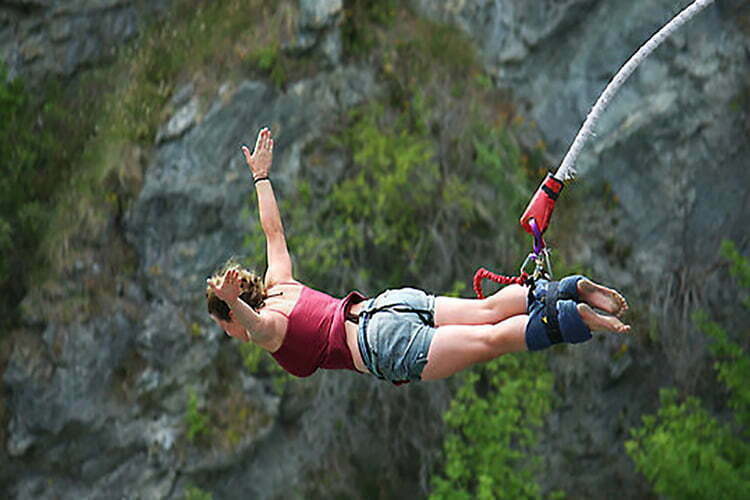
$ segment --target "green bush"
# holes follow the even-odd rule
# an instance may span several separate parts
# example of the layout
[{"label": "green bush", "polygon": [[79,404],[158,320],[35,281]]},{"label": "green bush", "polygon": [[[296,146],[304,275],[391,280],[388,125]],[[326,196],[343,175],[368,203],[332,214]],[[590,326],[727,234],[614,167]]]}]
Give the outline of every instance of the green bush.
[{"label": "green bush", "polygon": [[[750,386],[747,382],[750,378],[750,358],[741,345],[731,340],[725,329],[708,319],[704,312],[693,316],[701,330],[713,339],[710,350],[716,358],[715,367],[718,379],[729,393],[729,406],[733,413],[730,419],[720,418],[711,413],[696,396],[681,397],[675,389],[662,389],[660,407],[656,414],[644,416],[642,426],[631,430],[631,439],[626,444],[626,450],[635,462],[637,469],[647,477],[657,494],[670,498],[698,499],[711,498],[739,499],[750,498],[750,432]],[[750,265],[731,243],[724,242],[721,253],[731,262],[733,274],[743,287],[750,288]]]},{"label": "green bush", "polygon": [[[382,269],[382,274],[372,277],[377,287],[382,288],[400,282],[423,261],[422,242],[425,236],[425,226],[442,197],[439,171],[435,162],[433,144],[428,136],[412,122],[412,112],[403,112],[394,116],[377,102],[354,110],[349,117],[349,126],[333,139],[331,146],[344,151],[351,157],[351,166],[342,180],[333,186],[323,199],[321,207],[311,221],[309,212],[314,194],[309,182],[300,184],[293,202],[285,203],[284,210],[295,223],[290,235],[290,246],[303,265],[300,270],[312,284],[327,283],[333,270],[343,268],[353,275],[365,273],[365,269]],[[299,231],[296,221],[305,227]]]},{"label": "green bush", "polygon": [[344,0],[344,21],[342,27],[342,39],[345,53],[354,56],[361,56],[366,55],[378,45],[377,31],[372,29],[372,25],[388,25],[392,23],[396,15],[397,4],[396,0]]},{"label": "green bush", "polygon": [[196,486],[188,486],[185,490],[184,496],[184,500],[211,500],[214,498],[210,492],[207,492]]},{"label": "green bush", "polygon": [[[0,143],[0,281],[7,282],[15,264],[14,245],[23,244],[36,225],[36,206],[33,202],[33,182],[39,161],[35,137],[31,130],[28,109],[28,95],[19,79],[8,80],[6,70],[0,65]],[[31,231],[22,231],[26,227],[30,227]]]},{"label": "green bush", "polygon": [[445,462],[444,471],[433,479],[432,500],[482,499],[483,500],[541,498],[541,491],[535,479],[538,462],[528,454],[539,439],[536,431],[551,408],[553,378],[546,366],[546,357],[542,355],[508,355],[476,367],[466,373],[464,380],[444,417],[447,427],[444,445]]},{"label": "green bush", "polygon": [[199,403],[199,398],[195,389],[188,390],[188,398],[185,416],[185,423],[187,427],[187,433],[186,433],[188,440],[193,441],[199,435],[207,432],[209,420],[207,416],[200,410]]},{"label": "green bush", "polygon": [[666,389],[661,392],[661,406],[656,415],[643,416],[643,425],[631,431],[631,440],[626,443],[626,450],[636,464],[638,470],[646,476],[656,492],[669,498],[690,499],[702,499],[711,498],[735,499],[750,498],[750,449],[746,443],[738,439],[730,426],[721,422],[703,407],[696,397],[688,397],[681,402],[675,389]]},{"label": "green bush", "polygon": [[5,68],[0,62],[0,296],[0,326],[3,331],[18,320],[18,304],[25,293],[26,281],[25,277],[35,264],[38,245],[51,217],[50,200],[68,170],[58,163],[74,145],[69,142],[62,144],[58,143],[52,133],[51,126],[60,120],[60,111],[54,89],[46,89],[49,99],[44,105],[32,101],[30,94],[20,79],[9,79]]}]

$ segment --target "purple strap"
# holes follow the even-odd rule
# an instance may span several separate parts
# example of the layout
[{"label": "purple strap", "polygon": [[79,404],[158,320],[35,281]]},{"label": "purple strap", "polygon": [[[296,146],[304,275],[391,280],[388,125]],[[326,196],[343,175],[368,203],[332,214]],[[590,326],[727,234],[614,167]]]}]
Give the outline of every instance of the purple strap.
[{"label": "purple strap", "polygon": [[536,222],[533,218],[529,220],[529,224],[533,232],[534,238],[533,250],[538,257],[546,246],[542,236],[542,234]]}]

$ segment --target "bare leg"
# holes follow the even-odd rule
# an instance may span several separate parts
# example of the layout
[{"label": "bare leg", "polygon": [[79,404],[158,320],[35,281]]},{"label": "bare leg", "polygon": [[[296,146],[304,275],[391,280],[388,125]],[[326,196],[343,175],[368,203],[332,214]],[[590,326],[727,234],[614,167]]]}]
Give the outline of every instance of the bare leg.
[{"label": "bare leg", "polygon": [[619,316],[628,310],[628,305],[624,297],[616,291],[595,283],[583,277],[577,284],[577,289],[580,300],[607,313]]},{"label": "bare leg", "polygon": [[630,325],[624,324],[616,316],[603,315],[596,312],[587,304],[581,303],[576,306],[581,318],[592,331],[612,331],[618,333],[626,333],[631,329]]},{"label": "bare leg", "polygon": [[438,327],[431,344],[428,354],[428,361],[422,373],[422,380],[434,380],[448,377],[474,364],[488,361],[504,354],[526,350],[525,333],[528,317],[524,314],[513,316],[494,325],[449,325]]},{"label": "bare leg", "polygon": [[[504,354],[527,350],[525,334],[529,316],[520,313],[493,325],[447,325],[438,327],[432,341],[428,355],[428,361],[422,373],[422,380],[434,380],[448,377],[474,364],[489,361]],[[576,306],[581,318],[592,331],[611,331],[619,333],[628,333],[630,326],[623,323],[616,317],[597,313],[587,304],[582,303]]]},{"label": "bare leg", "polygon": [[438,327],[446,325],[493,325],[513,316],[527,313],[527,302],[528,288],[520,285],[508,285],[486,299],[472,299],[445,297],[441,296],[436,298],[435,307],[435,322]]}]

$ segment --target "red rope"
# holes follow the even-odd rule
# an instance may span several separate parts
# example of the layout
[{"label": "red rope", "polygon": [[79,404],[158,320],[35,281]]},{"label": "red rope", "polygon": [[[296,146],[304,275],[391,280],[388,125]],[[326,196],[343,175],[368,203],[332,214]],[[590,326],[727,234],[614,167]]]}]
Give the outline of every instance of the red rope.
[{"label": "red rope", "polygon": [[520,276],[516,277],[511,277],[497,274],[480,267],[475,273],[473,280],[473,287],[477,297],[481,299],[485,298],[482,289],[482,279],[488,279],[501,285],[518,284],[523,285],[527,283],[529,276],[526,272],[522,272]]}]

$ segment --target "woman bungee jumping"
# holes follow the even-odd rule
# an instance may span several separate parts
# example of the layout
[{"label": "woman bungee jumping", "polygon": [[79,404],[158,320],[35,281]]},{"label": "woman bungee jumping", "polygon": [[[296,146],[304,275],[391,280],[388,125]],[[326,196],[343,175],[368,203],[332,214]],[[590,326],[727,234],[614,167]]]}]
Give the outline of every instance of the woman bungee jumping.
[{"label": "woman bungee jumping", "polygon": [[270,131],[266,127],[259,132],[253,153],[244,145],[242,150],[253,177],[258,200],[260,222],[266,238],[268,267],[264,279],[231,261],[207,281],[208,313],[227,334],[244,342],[252,341],[269,352],[286,371],[300,377],[309,376],[318,369],[347,369],[370,374],[393,383],[446,378],[476,363],[488,361],[504,354],[527,350],[539,350],[560,342],[579,343],[592,338],[591,331],[627,332],[631,328],[618,318],[629,308],[624,298],[616,291],[597,284],[582,276],[570,276],[559,281],[537,280],[533,289],[519,284],[508,285],[486,299],[467,299],[435,296],[414,288],[393,289],[369,299],[355,291],[339,299],[308,287],[295,279],[280,214],[269,175],[272,164],[273,142]]}]

